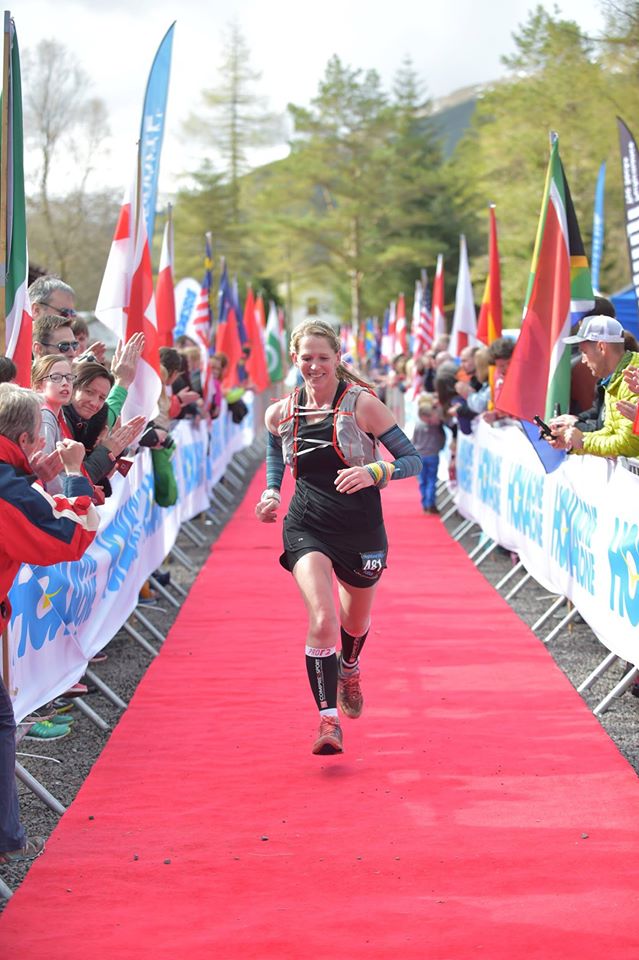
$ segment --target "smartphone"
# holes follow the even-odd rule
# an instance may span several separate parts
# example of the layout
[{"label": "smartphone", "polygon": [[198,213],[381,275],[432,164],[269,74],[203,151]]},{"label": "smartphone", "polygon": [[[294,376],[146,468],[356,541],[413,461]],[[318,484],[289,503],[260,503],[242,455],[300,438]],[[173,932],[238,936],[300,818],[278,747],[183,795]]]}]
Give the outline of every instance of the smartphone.
[{"label": "smartphone", "polygon": [[553,435],[552,431],[548,424],[544,421],[537,415],[533,417],[534,423],[539,427],[542,435],[546,437],[552,437]]}]

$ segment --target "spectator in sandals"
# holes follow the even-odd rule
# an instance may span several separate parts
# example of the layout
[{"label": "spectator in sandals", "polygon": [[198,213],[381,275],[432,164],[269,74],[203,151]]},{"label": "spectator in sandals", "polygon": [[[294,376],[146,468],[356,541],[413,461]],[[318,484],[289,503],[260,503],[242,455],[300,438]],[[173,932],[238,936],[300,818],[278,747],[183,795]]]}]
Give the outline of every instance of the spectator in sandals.
[{"label": "spectator in sandals", "polygon": [[[91,502],[90,483],[81,475],[82,445],[65,439],[55,452],[44,458],[40,452],[40,400],[32,391],[6,383],[0,385],[0,631],[9,623],[11,610],[7,594],[22,563],[47,565],[79,559],[93,540],[99,524],[98,516]],[[15,721],[10,697],[0,679],[0,864],[33,860],[45,849],[42,838],[27,839],[19,817],[18,797],[15,782]],[[52,470],[58,471],[60,462],[65,467],[64,498],[62,502],[46,493],[39,482],[33,482],[34,470],[47,478]]]}]

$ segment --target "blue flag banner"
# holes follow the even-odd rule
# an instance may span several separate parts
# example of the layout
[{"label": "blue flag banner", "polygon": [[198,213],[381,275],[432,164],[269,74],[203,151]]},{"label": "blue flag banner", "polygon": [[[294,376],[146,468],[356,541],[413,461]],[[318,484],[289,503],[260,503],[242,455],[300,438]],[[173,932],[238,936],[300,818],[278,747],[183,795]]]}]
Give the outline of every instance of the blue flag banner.
[{"label": "blue flag banner", "polygon": [[596,187],[593,220],[591,266],[591,273],[592,287],[595,292],[599,292],[599,280],[604,241],[604,202],[606,163],[604,160],[600,167]]},{"label": "blue flag banner", "polygon": [[150,245],[153,238],[160,160],[164,131],[171,61],[174,22],[165,35],[156,53],[148,79],[143,109],[140,136],[142,206]]},{"label": "blue flag banner", "polygon": [[563,463],[567,456],[566,452],[562,450],[558,450],[550,446],[540,435],[540,430],[538,426],[522,419],[520,422],[523,429],[534,449],[546,473],[551,473]]}]

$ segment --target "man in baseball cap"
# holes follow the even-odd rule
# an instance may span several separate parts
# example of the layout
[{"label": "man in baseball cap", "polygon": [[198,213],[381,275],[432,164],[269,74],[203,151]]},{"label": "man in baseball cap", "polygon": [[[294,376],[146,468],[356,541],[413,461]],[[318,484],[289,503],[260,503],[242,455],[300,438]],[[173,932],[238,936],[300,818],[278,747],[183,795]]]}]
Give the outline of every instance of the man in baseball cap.
[{"label": "man in baseball cap", "polygon": [[632,423],[617,408],[618,401],[638,400],[622,374],[628,366],[639,367],[639,354],[624,350],[624,329],[615,318],[600,313],[584,318],[576,334],[563,339],[565,343],[579,345],[582,362],[586,364],[594,376],[604,386],[604,420],[602,429],[585,433],[573,426],[564,431],[560,442],[552,443],[576,454],[590,453],[597,456],[614,457],[620,456],[639,457],[639,436],[633,434]]}]

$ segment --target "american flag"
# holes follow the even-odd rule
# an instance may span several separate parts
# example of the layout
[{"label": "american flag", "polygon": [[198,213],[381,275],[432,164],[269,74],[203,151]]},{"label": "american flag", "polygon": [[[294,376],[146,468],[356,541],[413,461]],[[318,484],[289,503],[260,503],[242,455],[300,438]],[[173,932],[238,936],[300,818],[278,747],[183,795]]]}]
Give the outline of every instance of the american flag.
[{"label": "american flag", "polygon": [[[421,281],[417,281],[416,286],[415,300],[418,307],[417,323],[414,329],[413,348],[413,357],[416,358],[429,349],[433,341],[433,323],[431,311],[431,302],[426,269],[421,271]],[[417,310],[413,309],[416,314]]]},{"label": "american flag", "polygon": [[211,233],[206,233],[205,238],[205,247],[204,274],[199,296],[184,333],[198,345],[201,357],[200,361],[202,389],[207,410],[213,397],[213,386],[209,363],[212,329],[212,314],[210,304],[210,293],[212,281],[212,264]]}]

